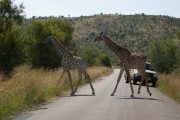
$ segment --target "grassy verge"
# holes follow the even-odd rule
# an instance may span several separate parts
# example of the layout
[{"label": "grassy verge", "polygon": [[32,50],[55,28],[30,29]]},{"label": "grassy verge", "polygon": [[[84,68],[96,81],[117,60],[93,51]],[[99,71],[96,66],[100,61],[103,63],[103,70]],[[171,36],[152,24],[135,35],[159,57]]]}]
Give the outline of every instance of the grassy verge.
[{"label": "grassy verge", "polygon": [[[31,69],[30,66],[21,66],[17,68],[16,68],[12,74],[11,78],[9,78],[4,82],[0,82],[0,119],[5,119],[12,115],[18,114],[19,113],[26,109],[27,109],[31,108],[56,96],[62,96],[64,92],[69,90],[69,83],[67,75],[66,74],[62,80],[61,80],[59,85],[58,87],[56,86],[60,76],[60,70],[48,70],[44,71],[43,69]],[[87,70],[93,80],[96,79],[102,75],[108,73],[110,73],[112,70],[108,68],[102,67],[92,67]],[[72,71],[72,74],[73,84],[76,84],[78,75],[77,76],[77,71]],[[83,84],[87,82],[85,82],[80,83]]]},{"label": "grassy verge", "polygon": [[172,75],[161,74],[160,76],[159,74],[158,83],[158,89],[162,92],[168,96],[172,98],[179,103],[180,103],[180,76],[176,76]]}]

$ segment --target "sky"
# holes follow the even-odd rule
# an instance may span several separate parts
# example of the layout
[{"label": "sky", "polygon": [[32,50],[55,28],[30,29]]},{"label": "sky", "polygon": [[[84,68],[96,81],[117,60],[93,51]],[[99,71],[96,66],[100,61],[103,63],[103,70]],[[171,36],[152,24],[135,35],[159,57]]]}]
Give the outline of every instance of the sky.
[{"label": "sky", "polygon": [[22,2],[25,7],[24,12],[25,12],[26,18],[30,18],[33,16],[57,16],[55,17],[62,16],[67,17],[69,16],[71,17],[88,16],[102,13],[105,14],[114,14],[116,13],[126,15],[141,14],[143,13],[147,15],[165,15],[173,17],[180,18],[180,0],[14,0],[14,4],[18,5]]}]

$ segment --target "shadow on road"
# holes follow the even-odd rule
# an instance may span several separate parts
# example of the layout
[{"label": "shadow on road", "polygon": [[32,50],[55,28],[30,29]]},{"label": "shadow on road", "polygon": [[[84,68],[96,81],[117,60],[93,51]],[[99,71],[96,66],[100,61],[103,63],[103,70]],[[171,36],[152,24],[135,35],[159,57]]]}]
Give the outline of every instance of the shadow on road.
[{"label": "shadow on road", "polygon": [[116,98],[119,99],[127,99],[131,100],[132,99],[145,100],[154,100],[164,102],[163,100],[152,98],[146,98],[134,97],[124,97],[122,98]]},{"label": "shadow on road", "polygon": [[71,97],[84,96],[96,96],[96,95],[84,94],[78,94],[80,95],[76,94],[75,95],[71,95],[65,96],[63,97]]}]

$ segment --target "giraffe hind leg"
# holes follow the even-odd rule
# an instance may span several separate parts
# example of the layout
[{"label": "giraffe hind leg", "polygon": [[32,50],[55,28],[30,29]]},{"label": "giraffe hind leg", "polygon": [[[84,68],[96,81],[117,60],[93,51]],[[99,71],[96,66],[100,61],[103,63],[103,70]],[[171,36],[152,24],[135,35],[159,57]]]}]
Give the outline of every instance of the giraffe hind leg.
[{"label": "giraffe hind leg", "polygon": [[146,83],[147,91],[151,97],[152,94],[149,89],[148,82],[148,80],[146,76]]},{"label": "giraffe hind leg", "polygon": [[146,81],[147,92],[148,92],[151,97],[152,94],[149,89],[147,75],[146,77],[146,73],[145,73],[141,75],[143,76],[142,77],[141,82],[138,89],[138,94],[140,94],[141,87],[144,80]]},{"label": "giraffe hind leg", "polygon": [[92,91],[92,95],[95,95],[95,92],[93,86],[91,82],[91,78],[90,77],[87,73],[86,70],[83,70],[82,72],[86,79],[89,83]]}]

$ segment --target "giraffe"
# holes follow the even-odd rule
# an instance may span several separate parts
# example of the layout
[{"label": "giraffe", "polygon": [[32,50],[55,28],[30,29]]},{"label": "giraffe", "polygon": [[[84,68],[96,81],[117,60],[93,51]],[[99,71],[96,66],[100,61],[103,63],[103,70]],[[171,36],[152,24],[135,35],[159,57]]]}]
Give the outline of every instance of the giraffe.
[{"label": "giraffe", "polygon": [[[139,95],[140,91],[143,81],[146,80],[146,83],[147,91],[151,97],[152,93],[150,91],[147,82],[148,84],[148,79],[145,70],[145,66],[146,58],[145,56],[134,53],[131,53],[128,49],[121,46],[117,44],[101,32],[100,35],[95,38],[94,42],[99,41],[104,41],[107,46],[117,55],[120,67],[121,68],[120,71],[114,90],[111,95],[112,96],[114,96],[114,92],[115,93],[119,83],[122,75],[124,71],[127,73],[127,77],[130,79],[130,75],[129,70],[131,68],[136,68],[141,75],[142,75],[141,84],[140,84],[138,89],[138,93]],[[131,80],[130,81],[131,93],[131,97],[134,97],[134,92]]]},{"label": "giraffe", "polygon": [[[88,81],[92,90],[92,95],[96,94],[95,93],[93,86],[91,82],[91,79],[86,70],[86,67],[85,62],[82,58],[77,56],[73,56],[73,54],[67,49],[58,41],[56,37],[52,36],[50,36],[44,41],[47,42],[51,42],[54,46],[58,52],[59,55],[62,56],[62,64],[63,68],[60,78],[61,80],[62,78],[66,72],[67,72],[70,83],[71,95],[74,95],[77,90],[79,84],[82,79],[82,73]],[[78,71],[78,81],[77,85],[74,90],[73,86],[72,81],[70,70],[74,70],[72,69],[77,69]],[[59,85],[59,82],[58,83]]]}]

